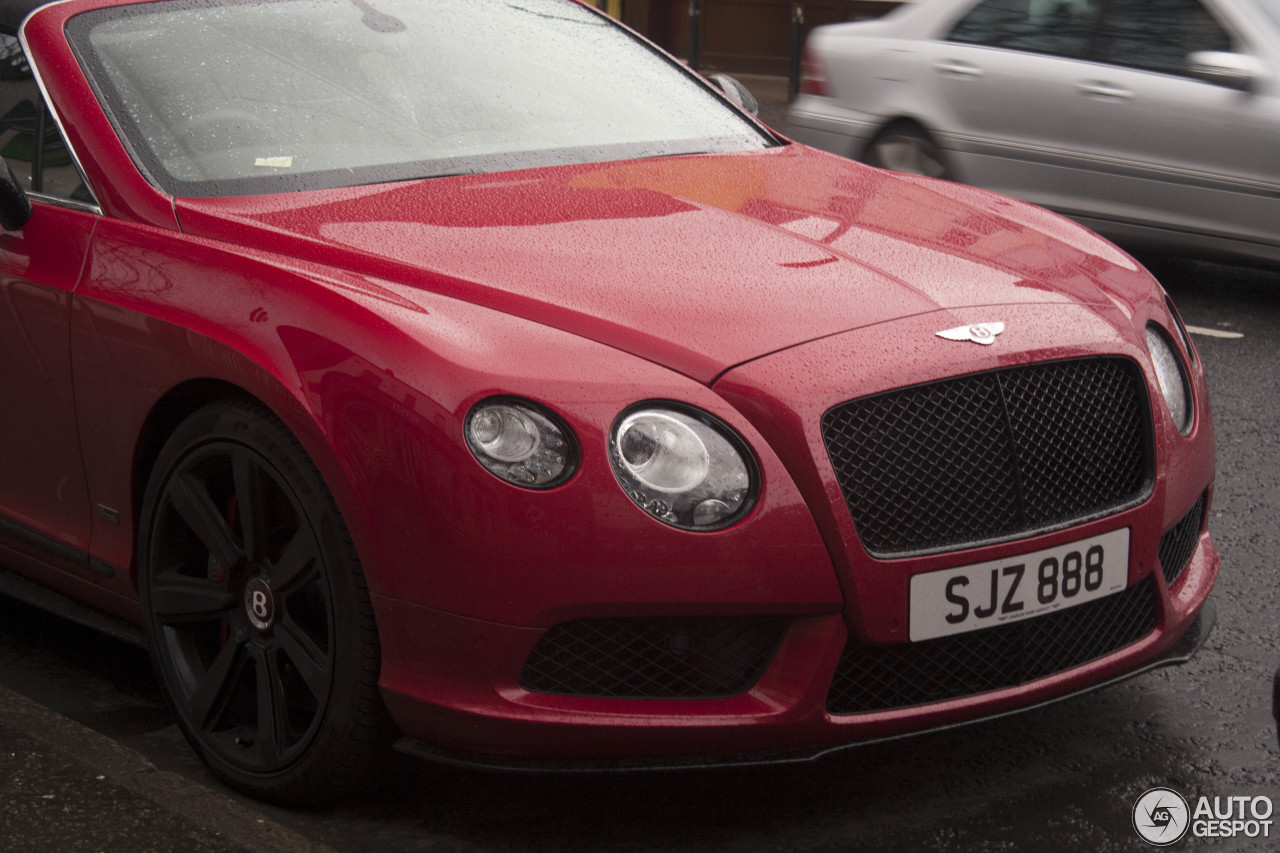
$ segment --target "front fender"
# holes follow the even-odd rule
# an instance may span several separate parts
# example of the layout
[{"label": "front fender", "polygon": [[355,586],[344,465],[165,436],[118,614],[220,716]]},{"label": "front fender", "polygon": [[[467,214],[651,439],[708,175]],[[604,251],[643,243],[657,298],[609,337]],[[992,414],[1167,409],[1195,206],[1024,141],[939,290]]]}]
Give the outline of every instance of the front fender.
[{"label": "front fender", "polygon": [[[489,309],[423,291],[194,238],[108,221],[98,230],[74,308],[73,356],[85,459],[94,503],[117,510],[118,522],[95,519],[93,556],[118,568],[115,591],[132,596],[137,496],[130,494],[145,424],[166,393],[194,382],[234,387],[262,401],[294,432],[320,469],[350,526],[374,596],[506,624],[540,628],[581,613],[642,615],[647,612],[835,612],[841,605],[840,591],[812,515],[777,456],[752,426],[711,390],[685,376],[599,343]],[[691,533],[666,526],[641,512],[619,488],[605,454],[608,429],[620,411],[641,399],[676,399],[712,412],[740,431],[759,459],[763,480],[760,502],[745,521],[717,533]],[[582,449],[580,469],[565,485],[531,493],[498,480],[473,460],[462,436],[462,422],[473,403],[494,393],[527,397],[554,409],[575,432]]]}]

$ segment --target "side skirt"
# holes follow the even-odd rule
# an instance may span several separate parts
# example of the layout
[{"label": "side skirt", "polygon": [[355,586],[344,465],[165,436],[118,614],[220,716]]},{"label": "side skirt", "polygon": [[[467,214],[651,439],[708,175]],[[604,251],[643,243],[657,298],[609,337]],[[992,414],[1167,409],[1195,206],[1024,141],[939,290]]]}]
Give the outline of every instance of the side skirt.
[{"label": "side skirt", "polygon": [[115,616],[99,611],[58,592],[35,583],[16,573],[0,568],[0,593],[23,602],[58,615],[105,634],[144,649],[148,646],[141,628]]}]

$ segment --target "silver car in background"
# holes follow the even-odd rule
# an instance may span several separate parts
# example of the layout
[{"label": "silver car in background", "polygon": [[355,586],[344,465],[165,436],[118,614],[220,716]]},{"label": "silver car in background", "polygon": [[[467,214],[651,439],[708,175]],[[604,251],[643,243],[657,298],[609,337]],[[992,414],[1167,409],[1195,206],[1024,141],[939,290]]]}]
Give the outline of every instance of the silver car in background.
[{"label": "silver car in background", "polygon": [[879,166],[965,182],[1031,201],[1068,215],[1126,245],[1280,263],[1280,0],[919,0],[879,20],[816,28],[808,39],[802,93],[789,110],[787,130],[797,141]]}]

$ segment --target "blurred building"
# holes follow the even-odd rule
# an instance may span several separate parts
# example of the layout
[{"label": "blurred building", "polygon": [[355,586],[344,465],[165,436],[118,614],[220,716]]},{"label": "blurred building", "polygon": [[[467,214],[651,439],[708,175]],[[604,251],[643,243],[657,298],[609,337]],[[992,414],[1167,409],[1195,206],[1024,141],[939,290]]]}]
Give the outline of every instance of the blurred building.
[{"label": "blurred building", "polygon": [[603,0],[598,5],[678,57],[690,57],[690,2],[698,2],[700,7],[698,30],[698,65],[700,69],[785,76],[789,72],[793,39],[792,32],[793,6],[800,6],[804,36],[812,27],[824,24],[879,17],[900,4],[901,0],[808,0],[798,3],[787,0]]}]

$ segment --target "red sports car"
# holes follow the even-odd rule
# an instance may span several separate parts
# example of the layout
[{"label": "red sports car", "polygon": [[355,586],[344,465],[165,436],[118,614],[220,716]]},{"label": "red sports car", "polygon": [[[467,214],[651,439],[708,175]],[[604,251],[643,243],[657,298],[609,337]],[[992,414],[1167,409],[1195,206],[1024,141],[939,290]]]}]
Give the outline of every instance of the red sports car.
[{"label": "red sports car", "polygon": [[336,798],[391,744],[443,760],[495,765],[655,765],[790,759],[1031,707],[1191,655],[1214,622],[1208,598],[1220,561],[1205,526],[1214,487],[1213,433],[1204,371],[1163,289],[1130,257],[1065,219],[985,191],[876,170],[785,141],[745,115],[709,85],[590,7],[567,0],[70,0],[36,8],[20,0],[1,4],[0,149],[10,171],[0,191],[0,551],[10,584],[141,626],[177,721],[212,771],[237,788],[282,803]]}]

